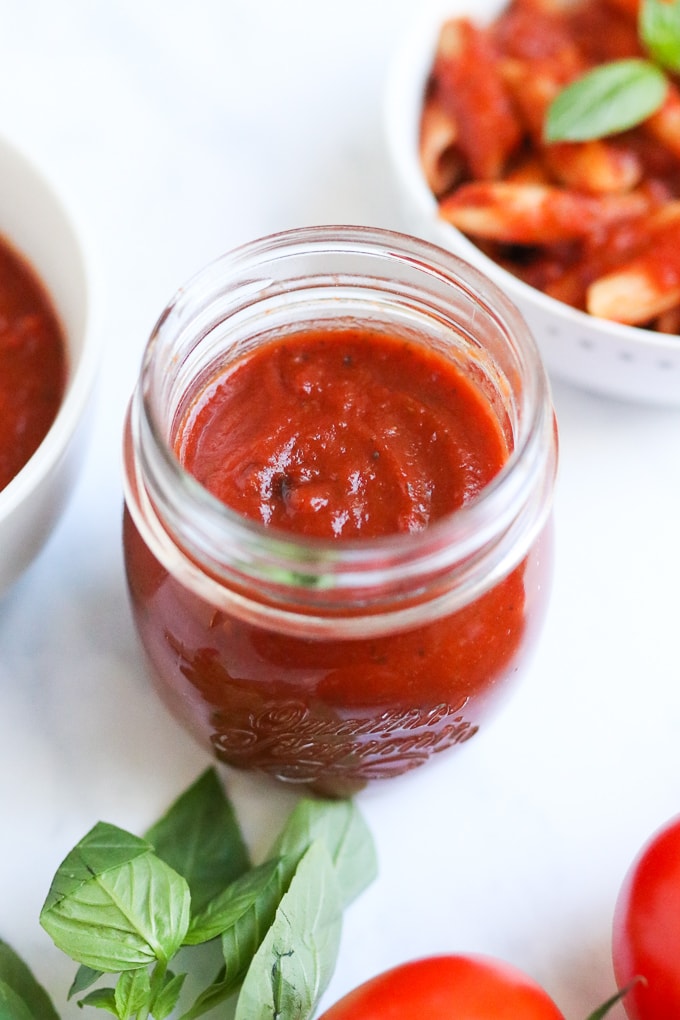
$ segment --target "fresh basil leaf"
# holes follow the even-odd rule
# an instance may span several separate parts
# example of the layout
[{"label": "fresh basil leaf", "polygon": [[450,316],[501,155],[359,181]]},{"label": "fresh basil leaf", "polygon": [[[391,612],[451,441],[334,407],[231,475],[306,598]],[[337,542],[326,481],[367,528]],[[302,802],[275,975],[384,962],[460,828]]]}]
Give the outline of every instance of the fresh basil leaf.
[{"label": "fresh basil leaf", "polygon": [[90,1006],[108,1011],[117,1017],[119,1016],[115,1000],[115,989],[106,987],[94,990],[78,1002],[80,1007]]},{"label": "fresh basil leaf", "polygon": [[83,838],[66,857],[60,866],[52,882],[43,910],[48,911],[59,901],[77,891],[80,886],[91,882],[92,878],[103,874],[108,870],[130,862],[137,857],[152,851],[153,847],[145,841],[109,823],[98,822]]},{"label": "fresh basil leaf", "polygon": [[[7,943],[0,939],[0,982],[14,992],[22,1000],[33,1016],[39,1020],[59,1020],[58,1015],[46,991],[38,982],[27,965]],[[0,1020],[5,1020],[4,1014],[0,1008]]]},{"label": "fresh basil leaf", "polygon": [[277,906],[292,877],[296,861],[292,865],[285,865],[278,858],[253,868],[230,884],[220,896],[214,898],[203,911],[192,918],[185,941],[186,945],[196,945],[221,935],[229,930],[237,929],[236,941],[241,945],[244,939],[243,930],[245,926],[259,930],[263,924],[268,925],[273,919]]},{"label": "fresh basil leaf", "polygon": [[115,987],[114,997],[117,1014],[122,1020],[135,1016],[144,1007],[149,1008],[151,997],[151,979],[147,968],[138,968],[138,969],[126,971],[122,973]]},{"label": "fresh basil leaf", "polygon": [[374,844],[371,834],[353,801],[349,800],[329,800],[302,798],[291,813],[282,832],[272,848],[270,856],[299,858],[314,841],[322,840],[327,847],[336,870],[342,901],[345,906],[358,896],[374,879],[377,873],[377,863]]},{"label": "fresh basil leaf", "polygon": [[171,1014],[178,1002],[184,982],[186,978],[186,974],[179,974],[175,975],[168,973],[167,978],[161,990],[152,1003],[152,1014],[155,1020],[164,1020]]},{"label": "fresh basil leaf", "polygon": [[[81,879],[76,883],[59,882],[60,894],[49,898],[40,915],[40,921],[57,946],[79,963],[97,970],[113,973],[147,965],[157,960],[166,962],[178,951],[189,925],[190,895],[186,880],[148,850],[122,865],[92,874],[87,883]],[[62,890],[70,885],[71,891],[65,895]]]},{"label": "fresh basil leaf", "polygon": [[640,8],[638,28],[639,35],[647,51],[658,63],[674,72],[680,72],[680,0],[644,0]]},{"label": "fresh basil leaf", "polygon": [[81,965],[78,969],[67,996],[69,999],[90,987],[103,975],[102,971],[94,969]]},{"label": "fresh basil leaf", "polygon": [[209,768],[175,801],[166,813],[146,834],[146,838],[153,846],[157,855],[187,880],[191,893],[193,911],[200,910],[230,882],[249,868],[249,856],[232,806],[225,795],[223,787],[214,768]]},{"label": "fresh basil leaf", "polygon": [[41,1020],[39,1014],[33,1013],[29,1008],[21,996],[8,985],[0,980],[0,1020]]},{"label": "fresh basil leaf", "polygon": [[220,897],[216,898],[202,914],[192,920],[186,943],[196,942],[222,934],[221,942],[225,965],[217,980],[198,997],[191,1008],[182,1016],[181,1020],[193,1020],[234,995],[263,939],[275,919],[277,909],[299,863],[297,858],[272,859],[251,870],[231,884]]},{"label": "fresh basil leaf", "polygon": [[199,995],[189,1009],[181,1015],[180,1020],[195,1020],[220,1005],[228,999],[235,995],[235,988],[233,982],[219,977]]},{"label": "fresh basil leaf", "polygon": [[266,877],[258,889],[251,888],[251,893],[255,892],[255,896],[241,895],[238,913],[234,913],[232,921],[222,932],[222,950],[226,968],[226,974],[234,987],[243,979],[253,958],[274,921],[282,899],[290,885],[297,862],[284,858],[277,862],[275,869],[268,876],[265,870],[261,873]]},{"label": "fresh basil leaf", "polygon": [[274,921],[254,957],[245,977],[236,1005],[235,1020],[309,1020],[333,972],[339,947],[342,916],[342,904],[335,867],[325,844],[319,840],[310,846],[300,861],[288,890],[282,899]]},{"label": "fresh basil leaf", "polygon": [[668,82],[663,72],[650,61],[637,58],[628,58],[600,65],[562,90],[555,98],[548,109],[544,133],[546,142],[569,141],[585,141],[604,137],[624,131],[644,121],[662,105],[668,89]]}]

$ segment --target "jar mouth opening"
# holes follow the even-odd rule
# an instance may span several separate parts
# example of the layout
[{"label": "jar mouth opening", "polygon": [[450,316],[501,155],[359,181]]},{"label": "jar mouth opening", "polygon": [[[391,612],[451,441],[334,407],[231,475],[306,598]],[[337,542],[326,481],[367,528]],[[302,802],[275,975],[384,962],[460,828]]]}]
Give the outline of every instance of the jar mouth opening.
[{"label": "jar mouth opening", "polygon": [[[210,263],[176,293],[157,323],[146,350],[140,383],[132,407],[131,425],[140,451],[141,474],[150,510],[193,559],[202,564],[210,562],[219,576],[302,589],[362,589],[387,576],[405,579],[463,564],[469,572],[491,544],[511,544],[508,536],[529,511],[535,519],[525,541],[527,548],[546,520],[548,508],[537,511],[530,496],[554,440],[548,381],[535,343],[520,313],[503,293],[472,266],[428,242],[394,232],[367,227],[321,226],[288,231],[250,242]],[[409,323],[426,314],[442,328],[456,327],[467,357],[478,357],[480,374],[489,372],[490,357],[474,333],[489,323],[508,350],[506,368],[493,382],[508,418],[511,440],[508,458],[501,470],[470,502],[418,530],[369,538],[311,538],[268,526],[240,515],[213,495],[182,466],[168,439],[167,406],[178,400],[185,380],[196,372],[195,354],[210,338],[218,323],[237,323],[247,345],[248,326],[254,316],[266,316],[278,303],[286,306],[283,316],[306,304],[312,292],[318,308],[331,317],[333,306],[344,305],[355,289],[369,290],[379,314],[398,306]],[[171,348],[158,358],[169,330],[180,335],[180,344],[193,334],[188,355]],[[309,257],[329,257],[328,270],[311,274],[302,270]],[[191,522],[179,521],[179,504],[192,506]],[[350,271],[345,260],[361,260],[358,272]],[[461,308],[450,308],[454,294],[461,300]],[[551,472],[543,489],[552,488]],[[511,568],[504,559],[498,570]],[[175,377],[175,391],[166,381]]]}]

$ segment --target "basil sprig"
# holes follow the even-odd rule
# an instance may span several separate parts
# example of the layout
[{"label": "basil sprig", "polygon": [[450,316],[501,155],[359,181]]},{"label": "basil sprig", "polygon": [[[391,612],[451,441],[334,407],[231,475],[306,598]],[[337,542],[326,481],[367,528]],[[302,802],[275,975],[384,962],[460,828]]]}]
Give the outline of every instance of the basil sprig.
[{"label": "basil sprig", "polygon": [[[80,1005],[99,1008],[122,1020],[166,1020],[171,1014],[181,1020],[194,1020],[233,997],[234,1020],[309,1020],[334,970],[340,941],[343,909],[372,881],[376,873],[375,846],[353,802],[300,799],[263,863],[252,865],[232,806],[214,769],[209,769],[172,805],[166,814],[141,838],[103,821],[94,826],[66,857],[56,873],[40,915],[40,922],[58,947],[80,965],[69,993]],[[50,999],[15,953],[0,941],[0,1017],[4,1020],[59,1020]],[[197,974],[212,974],[211,980],[197,984]]]},{"label": "basil sprig", "polygon": [[569,141],[576,142],[601,138],[627,130],[641,123],[658,110],[665,100],[668,88],[666,71],[680,72],[680,0],[643,0],[638,19],[638,35],[649,58],[627,58],[600,65],[573,82],[558,94],[548,108],[544,129],[544,137],[547,142]]},{"label": "basil sprig", "polygon": [[46,991],[36,980],[27,966],[7,943],[0,939],[0,1017],[4,1020],[60,1020]]}]

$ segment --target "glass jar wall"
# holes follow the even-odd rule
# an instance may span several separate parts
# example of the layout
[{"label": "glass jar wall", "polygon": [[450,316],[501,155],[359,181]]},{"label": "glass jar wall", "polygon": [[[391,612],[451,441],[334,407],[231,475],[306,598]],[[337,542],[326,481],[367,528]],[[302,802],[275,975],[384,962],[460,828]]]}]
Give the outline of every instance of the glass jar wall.
[{"label": "glass jar wall", "polygon": [[[124,551],[133,612],[155,684],[171,711],[222,761],[332,793],[344,794],[373,779],[395,776],[472,737],[527,659],[545,612],[550,575],[550,508],[556,465],[556,436],[548,383],[535,345],[517,311],[488,280],[453,256],[417,239],[368,228],[318,226],[264,238],[220,258],[181,289],[161,316],[148,345],[126,425]],[[245,364],[255,365],[255,387],[226,420],[219,441],[236,462],[228,498],[185,462],[186,436],[204,446],[224,393]],[[291,398],[291,375],[276,367],[276,390],[266,388],[280,353],[299,364],[302,349],[323,359],[326,391],[312,404],[319,377],[305,367],[298,396]],[[308,416],[297,428],[295,473],[269,445],[285,414],[296,415],[296,400]],[[414,378],[448,380],[442,413],[455,408],[455,423],[421,408]],[[382,468],[388,463],[416,513],[403,528]],[[302,505],[327,511],[333,534],[317,534],[289,510]],[[452,489],[460,471],[477,483],[431,514],[435,491]],[[260,504],[264,477],[284,511],[273,526]],[[253,476],[260,481],[252,512],[234,506]],[[241,450],[236,439],[257,418],[260,432]],[[496,466],[480,438],[486,431],[503,454]],[[438,443],[454,461],[422,460]],[[407,391],[406,411],[394,410],[391,390]],[[342,442],[329,461],[326,437],[342,433]],[[347,518],[357,529],[335,526]],[[329,349],[341,358],[331,366]]]}]

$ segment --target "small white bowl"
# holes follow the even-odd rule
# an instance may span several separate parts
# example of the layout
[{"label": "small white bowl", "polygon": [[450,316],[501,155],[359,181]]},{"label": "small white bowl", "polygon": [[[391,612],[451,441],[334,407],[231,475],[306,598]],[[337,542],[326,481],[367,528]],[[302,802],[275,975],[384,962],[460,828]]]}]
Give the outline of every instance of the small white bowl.
[{"label": "small white bowl", "polygon": [[387,144],[410,232],[439,244],[478,267],[514,301],[533,332],[549,372],[580,387],[625,400],[680,407],[680,338],[598,319],[558,301],[529,286],[499,266],[456,229],[438,216],[437,204],[421,170],[418,148],[419,125],[424,91],[440,28],[447,17],[466,15],[480,24],[493,18],[505,5],[506,0],[465,0],[432,0],[425,13],[407,32],[392,61],[386,92]]},{"label": "small white bowl", "polygon": [[86,431],[86,414],[94,386],[98,356],[95,339],[90,327],[90,296],[84,255],[79,238],[64,205],[41,174],[24,155],[0,138],[0,235],[29,262],[47,290],[63,327],[67,343],[68,371],[67,387],[56,419],[39,447],[24,467],[0,492],[0,595],[18,578],[40,550],[60,516],[74,483],[81,462]]}]

